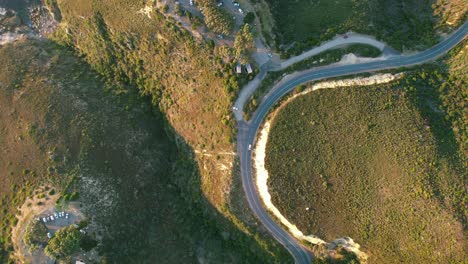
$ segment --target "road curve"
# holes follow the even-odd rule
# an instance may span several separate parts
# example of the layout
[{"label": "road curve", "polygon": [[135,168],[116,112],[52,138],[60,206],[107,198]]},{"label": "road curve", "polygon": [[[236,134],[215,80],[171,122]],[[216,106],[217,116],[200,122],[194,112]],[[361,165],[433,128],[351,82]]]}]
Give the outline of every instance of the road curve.
[{"label": "road curve", "polygon": [[338,77],[360,73],[376,71],[420,64],[431,61],[445,54],[463,40],[468,33],[468,21],[446,39],[428,50],[413,55],[405,56],[397,56],[384,60],[357,64],[329,67],[303,73],[283,83],[271,91],[260,104],[249,123],[242,120],[238,121],[237,149],[240,159],[241,172],[243,188],[250,207],[256,216],[269,231],[277,241],[283,245],[292,255],[296,263],[301,264],[311,263],[312,255],[294,238],[278,224],[272,218],[264,208],[256,189],[252,173],[252,165],[251,152],[249,145],[253,146],[258,131],[262,122],[271,108],[278,100],[297,86],[311,81],[334,77]]}]

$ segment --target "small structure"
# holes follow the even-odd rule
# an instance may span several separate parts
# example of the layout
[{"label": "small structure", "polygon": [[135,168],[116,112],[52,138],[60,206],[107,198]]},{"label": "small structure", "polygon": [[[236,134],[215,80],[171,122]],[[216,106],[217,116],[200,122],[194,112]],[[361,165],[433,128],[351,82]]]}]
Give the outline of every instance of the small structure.
[{"label": "small structure", "polygon": [[237,64],[236,68],[236,72],[237,74],[241,74],[242,72],[242,68],[240,64]]},{"label": "small structure", "polygon": [[253,71],[251,66],[250,63],[247,63],[245,67],[246,67],[246,70],[248,74],[251,74]]}]

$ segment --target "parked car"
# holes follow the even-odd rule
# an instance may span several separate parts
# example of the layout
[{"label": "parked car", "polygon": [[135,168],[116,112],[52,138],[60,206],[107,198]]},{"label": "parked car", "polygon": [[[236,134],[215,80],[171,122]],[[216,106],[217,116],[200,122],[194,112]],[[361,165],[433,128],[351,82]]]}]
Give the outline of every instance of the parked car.
[{"label": "parked car", "polygon": [[239,13],[243,14],[244,13],[242,9],[240,8],[238,9]]},{"label": "parked car", "polygon": [[194,5],[194,1],[192,0],[189,1],[189,2],[192,7]]},{"label": "parked car", "polygon": [[216,5],[219,7],[223,6],[223,2],[220,2]]}]

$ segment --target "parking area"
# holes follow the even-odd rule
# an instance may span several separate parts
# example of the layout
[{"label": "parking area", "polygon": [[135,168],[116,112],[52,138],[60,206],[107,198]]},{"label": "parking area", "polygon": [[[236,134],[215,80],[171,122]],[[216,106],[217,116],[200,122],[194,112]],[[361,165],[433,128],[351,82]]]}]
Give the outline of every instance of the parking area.
[{"label": "parking area", "polygon": [[[233,32],[228,36],[222,36],[209,31],[205,28],[197,30],[199,34],[203,35],[204,37],[209,38],[215,40],[218,44],[222,44],[227,45],[232,47],[235,35],[235,34],[243,23],[244,17],[248,10],[245,10],[238,2],[231,0],[217,0],[218,7],[226,10],[231,13],[235,22],[235,26]],[[187,11],[198,17],[203,18],[203,16],[199,9],[199,7],[197,4],[197,0],[166,0],[165,2],[169,7],[170,12],[174,13],[175,5],[179,5],[182,9]],[[187,23],[186,18],[179,17],[173,13],[173,16],[183,24],[185,28],[189,29],[191,31]]]},{"label": "parking area", "polygon": [[59,210],[55,208],[49,208],[36,216],[35,221],[42,221],[46,226],[51,238],[55,232],[60,229],[67,226],[78,223],[84,219],[83,215],[74,209],[64,210]]}]

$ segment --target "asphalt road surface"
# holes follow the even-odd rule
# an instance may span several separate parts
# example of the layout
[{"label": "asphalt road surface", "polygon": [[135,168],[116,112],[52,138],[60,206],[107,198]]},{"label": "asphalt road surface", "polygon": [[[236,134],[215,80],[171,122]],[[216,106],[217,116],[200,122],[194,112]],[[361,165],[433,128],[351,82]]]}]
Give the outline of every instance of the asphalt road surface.
[{"label": "asphalt road surface", "polygon": [[296,263],[301,264],[310,263],[313,257],[309,251],[304,247],[293,237],[271,218],[264,208],[256,189],[252,173],[252,167],[251,150],[248,145],[253,146],[255,138],[262,122],[271,108],[279,99],[299,85],[312,81],[333,77],[337,77],[355,74],[409,66],[428,62],[436,59],[446,53],[463,40],[468,33],[468,21],[447,38],[447,39],[431,48],[422,52],[413,55],[405,56],[396,56],[386,60],[364,63],[338,66],[327,68],[322,68],[315,71],[310,71],[300,75],[286,82],[282,85],[269,93],[257,109],[249,123],[242,121],[238,122],[237,148],[241,163],[242,184],[250,207],[261,222],[266,227],[276,240],[282,244],[292,255]]}]

